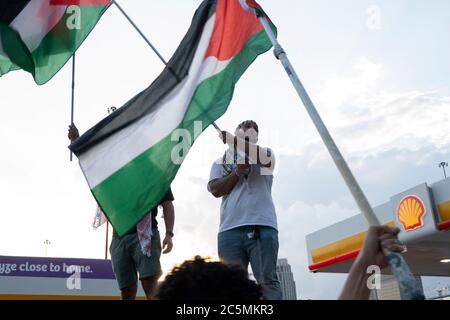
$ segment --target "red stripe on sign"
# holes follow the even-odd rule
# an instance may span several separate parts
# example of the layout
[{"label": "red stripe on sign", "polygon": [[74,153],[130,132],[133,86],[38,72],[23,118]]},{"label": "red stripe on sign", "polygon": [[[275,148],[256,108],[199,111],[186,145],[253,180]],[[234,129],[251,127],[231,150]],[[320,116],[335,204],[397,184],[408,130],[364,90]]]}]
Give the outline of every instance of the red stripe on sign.
[{"label": "red stripe on sign", "polygon": [[310,271],[317,271],[317,270],[332,266],[333,265],[350,260],[351,260],[357,257],[360,251],[361,250],[356,250],[330,259],[314,264],[310,265],[309,268]]},{"label": "red stripe on sign", "polygon": [[450,220],[448,221],[443,222],[439,224],[438,225],[438,229],[442,231],[449,229],[450,229]]},{"label": "red stripe on sign", "polygon": [[111,1],[109,0],[50,0],[50,5],[68,5],[87,6],[105,6],[110,5]]},{"label": "red stripe on sign", "polygon": [[245,11],[238,0],[228,1],[230,0],[218,0],[216,11],[215,22],[213,33],[210,42],[205,58],[212,56],[216,57],[219,61],[225,61],[230,59],[239,53],[243,48],[250,37],[263,29],[263,28],[256,16],[252,13]]}]

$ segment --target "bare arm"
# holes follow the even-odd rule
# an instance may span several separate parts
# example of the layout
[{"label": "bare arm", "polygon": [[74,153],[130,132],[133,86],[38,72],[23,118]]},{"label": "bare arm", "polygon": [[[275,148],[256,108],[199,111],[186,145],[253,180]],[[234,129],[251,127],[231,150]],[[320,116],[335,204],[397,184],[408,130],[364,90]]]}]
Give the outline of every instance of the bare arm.
[{"label": "bare arm", "polygon": [[168,253],[172,250],[173,246],[172,237],[173,237],[173,233],[175,218],[175,212],[174,207],[172,201],[166,201],[162,203],[163,211],[164,223],[165,221],[166,234],[163,243],[164,254]]},{"label": "bare arm", "polygon": [[367,281],[370,275],[367,272],[367,268],[370,264],[367,263],[358,258],[353,265],[350,271],[344,286],[343,290],[339,296],[339,300],[368,300],[370,293],[367,285]]},{"label": "bare arm", "polygon": [[208,191],[212,194],[217,198],[219,198],[230,194],[233,189],[239,181],[239,176],[243,174],[245,170],[249,168],[249,165],[245,164],[238,164],[236,170],[232,172],[228,175],[220,179],[211,180],[208,184]]},{"label": "bare arm", "polygon": [[233,172],[228,175],[220,179],[216,179],[209,182],[208,185],[208,190],[212,195],[213,193],[214,197],[219,198],[229,194],[233,189],[239,180],[239,178],[235,172]]},{"label": "bare arm", "polygon": [[372,265],[376,265],[382,268],[386,266],[385,258],[381,248],[386,248],[393,252],[403,252],[403,247],[398,240],[397,236],[400,230],[397,228],[393,228],[386,226],[376,226],[369,229],[368,234],[365,241],[364,246],[353,265],[350,271],[339,300],[368,300],[370,293],[367,283],[368,278],[371,274],[368,273],[368,267]]}]

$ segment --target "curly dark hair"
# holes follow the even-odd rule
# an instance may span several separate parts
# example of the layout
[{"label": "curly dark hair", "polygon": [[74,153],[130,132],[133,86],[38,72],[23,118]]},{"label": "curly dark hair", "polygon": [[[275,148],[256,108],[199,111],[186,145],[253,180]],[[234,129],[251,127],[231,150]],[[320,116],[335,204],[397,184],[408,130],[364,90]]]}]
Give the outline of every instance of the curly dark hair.
[{"label": "curly dark hair", "polygon": [[193,260],[187,260],[181,265],[174,268],[159,287],[155,297],[160,300],[242,300],[262,300],[262,289],[256,282],[249,279],[248,272],[238,265],[230,265],[219,262],[209,262],[197,255]]},{"label": "curly dark hair", "polygon": [[252,128],[253,129],[258,133],[259,133],[259,128],[256,122],[252,120],[248,120],[244,121],[237,126],[236,130],[243,129],[245,132],[248,129]]}]

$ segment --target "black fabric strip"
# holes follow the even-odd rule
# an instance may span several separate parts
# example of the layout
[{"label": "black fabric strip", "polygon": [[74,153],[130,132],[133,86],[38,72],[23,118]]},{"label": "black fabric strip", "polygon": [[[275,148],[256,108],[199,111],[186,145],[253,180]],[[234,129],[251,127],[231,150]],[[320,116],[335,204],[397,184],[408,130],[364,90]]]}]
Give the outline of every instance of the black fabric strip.
[{"label": "black fabric strip", "polygon": [[133,98],[123,106],[93,127],[69,146],[69,149],[78,156],[87,150],[116,132],[128,126],[142,117],[152,112],[159,101],[174,89],[178,83],[184,79],[187,75],[206,23],[215,12],[217,0],[204,0],[196,12],[190,27],[180,45],[166,67],[156,80],[146,89]]},{"label": "black fabric strip", "polygon": [[13,21],[26,6],[31,0],[0,0],[0,23],[2,23],[8,25]]}]

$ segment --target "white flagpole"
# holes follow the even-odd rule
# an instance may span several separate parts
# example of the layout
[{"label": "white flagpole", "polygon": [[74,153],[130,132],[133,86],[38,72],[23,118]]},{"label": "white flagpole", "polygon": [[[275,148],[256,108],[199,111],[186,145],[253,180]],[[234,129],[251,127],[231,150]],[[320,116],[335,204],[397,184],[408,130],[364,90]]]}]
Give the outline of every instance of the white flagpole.
[{"label": "white flagpole", "polygon": [[[359,208],[370,226],[380,225],[380,222],[373,210],[366,197],[341,153],[334,141],[313,103],[290,62],[285,52],[279,43],[266,18],[258,15],[255,9],[254,12],[258,17],[274,47],[274,53],[277,59],[280,60],[298,94],[329,152]],[[406,299],[424,299],[423,292],[420,287],[416,278],[414,277],[402,255],[385,250],[384,253],[393,273],[397,278],[402,296]]]},{"label": "white flagpole", "polygon": [[[112,2],[119,10],[134,28],[149,46],[154,52],[165,66],[168,67],[168,63],[162,56],[159,52],[152,44],[149,40],[134,22],[123,9],[115,0],[111,0],[111,4]],[[222,134],[222,131],[215,122],[211,122],[213,126],[219,134]],[[178,79],[178,77],[169,67],[169,71],[171,71],[174,76]]]}]

